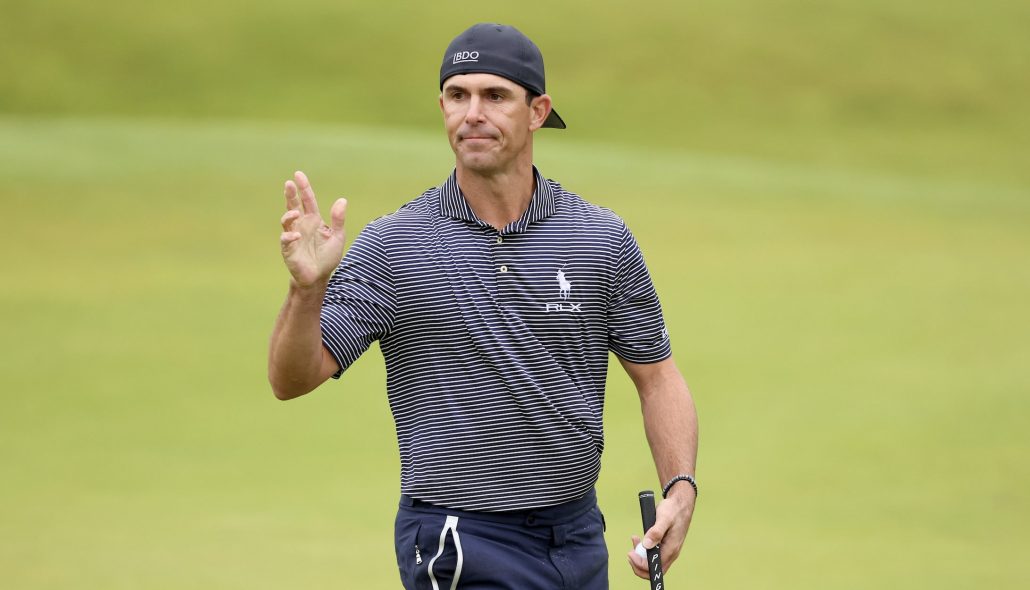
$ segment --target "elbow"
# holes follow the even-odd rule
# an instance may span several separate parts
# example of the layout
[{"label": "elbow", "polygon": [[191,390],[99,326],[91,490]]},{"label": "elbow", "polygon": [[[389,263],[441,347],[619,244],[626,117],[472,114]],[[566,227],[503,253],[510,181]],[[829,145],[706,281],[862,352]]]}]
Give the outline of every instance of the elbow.
[{"label": "elbow", "polygon": [[311,387],[305,387],[303,383],[293,382],[287,380],[277,379],[276,376],[270,373],[269,376],[269,381],[273,394],[278,400],[285,401],[299,397],[311,391]]},{"label": "elbow", "polygon": [[[331,364],[326,363],[323,357],[323,363],[321,368],[315,367],[298,368],[298,366],[275,362],[272,358],[269,363],[267,377],[273,393],[277,399],[284,401],[302,396],[316,389],[330,376],[337,370],[335,361]],[[323,354],[328,357],[328,352]]]},{"label": "elbow", "polygon": [[291,392],[278,387],[273,386],[272,389],[274,395],[277,399],[281,401],[285,401],[293,399],[299,396],[299,394],[294,394]]}]

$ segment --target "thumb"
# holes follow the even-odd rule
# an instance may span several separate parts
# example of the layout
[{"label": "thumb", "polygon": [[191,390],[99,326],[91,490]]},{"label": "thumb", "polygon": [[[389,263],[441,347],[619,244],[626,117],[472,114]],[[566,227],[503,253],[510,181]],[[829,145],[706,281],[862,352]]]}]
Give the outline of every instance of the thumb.
[{"label": "thumb", "polygon": [[642,544],[645,549],[652,549],[663,539],[669,526],[668,522],[662,520],[658,520],[655,525],[650,528],[646,533],[642,541]]},{"label": "thumb", "polygon": [[331,226],[334,232],[341,232],[344,228],[345,216],[346,218],[347,200],[344,198],[339,198],[333,204],[330,212],[331,218]]}]

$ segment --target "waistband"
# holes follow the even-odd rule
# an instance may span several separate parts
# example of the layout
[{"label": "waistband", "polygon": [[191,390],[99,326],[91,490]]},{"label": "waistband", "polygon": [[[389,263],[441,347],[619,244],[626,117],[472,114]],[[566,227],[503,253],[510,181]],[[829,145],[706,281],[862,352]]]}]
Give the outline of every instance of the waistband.
[{"label": "waistband", "polygon": [[552,526],[565,523],[576,519],[593,509],[597,505],[596,492],[592,487],[584,496],[568,502],[552,506],[532,509],[501,512],[482,512],[453,509],[435,505],[401,494],[400,507],[420,511],[459,516],[465,518],[512,525],[539,526]]}]

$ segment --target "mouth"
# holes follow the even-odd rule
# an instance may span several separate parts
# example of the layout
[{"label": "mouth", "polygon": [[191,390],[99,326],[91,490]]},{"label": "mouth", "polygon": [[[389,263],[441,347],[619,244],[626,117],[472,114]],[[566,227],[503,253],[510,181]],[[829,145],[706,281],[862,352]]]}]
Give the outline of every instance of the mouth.
[{"label": "mouth", "polygon": [[478,130],[469,130],[464,133],[460,132],[457,134],[459,141],[478,141],[495,140],[496,138],[494,135],[482,129]]}]

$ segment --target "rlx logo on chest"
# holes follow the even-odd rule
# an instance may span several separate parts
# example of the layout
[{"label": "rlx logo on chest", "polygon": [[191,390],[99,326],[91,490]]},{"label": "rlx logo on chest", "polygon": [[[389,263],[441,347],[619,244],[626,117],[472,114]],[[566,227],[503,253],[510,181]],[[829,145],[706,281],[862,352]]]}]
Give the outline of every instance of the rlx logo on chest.
[{"label": "rlx logo on chest", "polygon": [[568,303],[567,301],[571,293],[572,287],[572,281],[568,279],[564,272],[565,264],[557,272],[556,279],[558,283],[559,291],[559,297],[564,302],[556,303],[545,303],[545,312],[549,313],[554,312],[582,312],[582,303]]},{"label": "rlx logo on chest", "polygon": [[582,312],[581,303],[574,303],[570,304],[564,303],[545,303],[545,312]]}]

